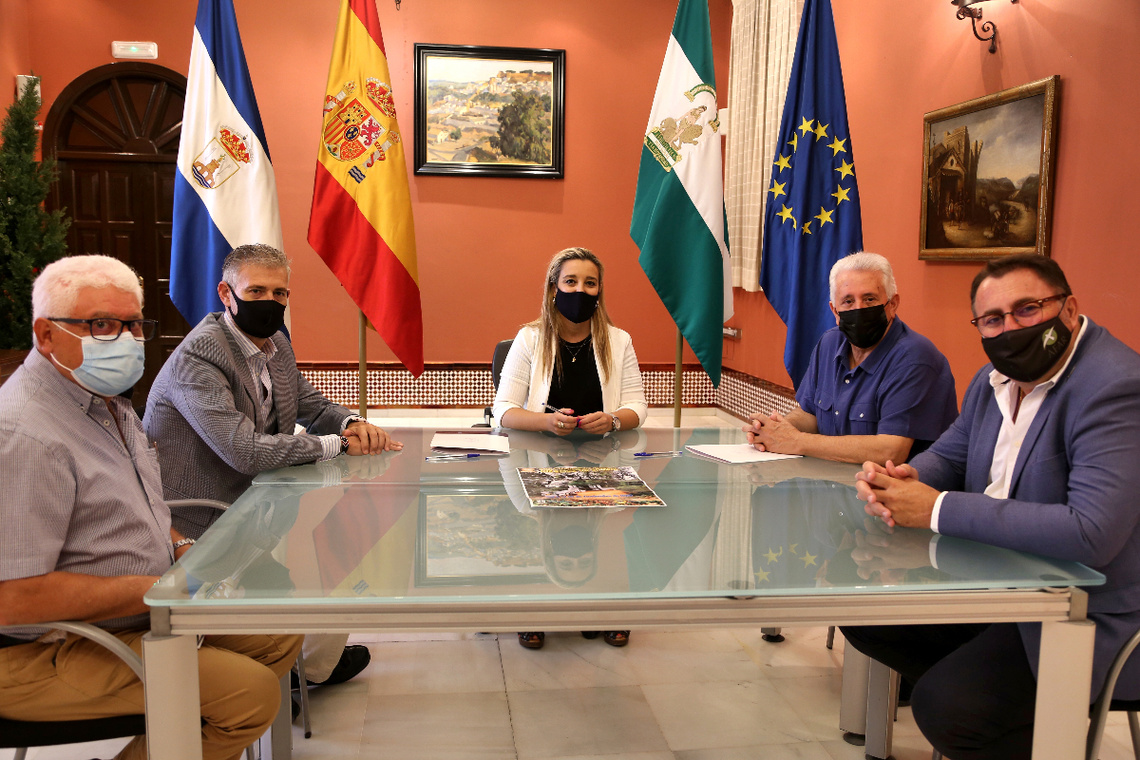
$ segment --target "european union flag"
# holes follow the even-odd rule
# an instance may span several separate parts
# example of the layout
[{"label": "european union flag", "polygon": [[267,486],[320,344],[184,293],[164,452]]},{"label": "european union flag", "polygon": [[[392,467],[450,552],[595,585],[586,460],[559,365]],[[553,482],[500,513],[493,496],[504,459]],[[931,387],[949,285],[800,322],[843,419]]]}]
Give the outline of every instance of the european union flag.
[{"label": "european union flag", "polygon": [[828,279],[831,266],[841,257],[862,250],[861,215],[840,63],[830,0],[806,0],[780,130],[766,212],[760,282],[768,300],[787,327],[784,363],[794,384],[798,385],[807,369],[812,350],[822,334],[836,323],[828,305],[830,298]]}]

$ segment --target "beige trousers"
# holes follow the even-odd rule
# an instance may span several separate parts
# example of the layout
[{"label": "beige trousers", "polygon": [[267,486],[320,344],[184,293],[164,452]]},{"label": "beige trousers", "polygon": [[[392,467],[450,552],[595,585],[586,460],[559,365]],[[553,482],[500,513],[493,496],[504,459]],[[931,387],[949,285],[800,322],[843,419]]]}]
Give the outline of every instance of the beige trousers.
[{"label": "beige trousers", "polygon": [[[53,720],[86,719],[144,712],[143,686],[131,670],[105,648],[69,632],[64,640],[13,646],[0,649],[0,715],[15,720]],[[199,669],[203,760],[234,760],[265,732],[278,710],[280,700],[279,679],[288,672],[301,646],[301,636],[246,635],[242,636],[208,636],[199,651]],[[118,756],[121,760],[147,760],[146,737],[135,737]],[[140,654],[143,629],[113,632],[118,638]]]}]

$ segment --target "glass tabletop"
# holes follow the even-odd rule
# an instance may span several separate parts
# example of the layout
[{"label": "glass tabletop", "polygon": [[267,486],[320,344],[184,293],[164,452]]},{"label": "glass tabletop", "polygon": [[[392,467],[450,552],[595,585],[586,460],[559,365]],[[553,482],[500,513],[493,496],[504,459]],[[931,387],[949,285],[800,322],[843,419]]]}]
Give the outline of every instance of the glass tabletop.
[{"label": "glass tabletop", "polygon": [[[710,483],[779,477],[782,472],[852,482],[858,466],[812,459],[763,463],[759,465],[728,466],[686,451],[687,446],[710,444],[745,444],[744,432],[729,428],[644,428],[597,436],[573,434],[563,437],[545,433],[501,429],[407,428],[388,431],[405,445],[403,451],[365,457],[341,456],[329,461],[276,469],[259,474],[254,480],[254,485],[289,484],[336,485],[346,483],[395,484],[502,483],[504,471],[524,467],[595,466],[608,467],[633,466],[647,483],[664,482]],[[510,455],[487,455],[462,460],[428,461],[427,457],[439,454],[431,449],[432,437],[439,432],[504,435],[509,438]],[[647,452],[683,451],[679,457],[638,456]]]},{"label": "glass tabletop", "polygon": [[[265,473],[213,526],[145,598],[154,606],[305,603],[310,604],[393,604],[426,601],[591,599],[787,595],[1099,585],[1104,576],[1076,563],[1053,560],[917,530],[887,530],[880,521],[868,519],[853,487],[855,467],[805,458],[750,465],[726,465],[689,455],[673,458],[632,458],[633,450],[677,450],[690,443],[742,442],[738,430],[639,430],[597,460],[581,449],[552,451],[536,435],[511,433],[511,455],[437,465],[423,460],[433,430],[397,431],[406,450],[377,457],[338,457],[334,470],[313,465]],[[533,508],[524,493],[516,467],[573,465],[632,466],[666,506],[627,508]]]}]

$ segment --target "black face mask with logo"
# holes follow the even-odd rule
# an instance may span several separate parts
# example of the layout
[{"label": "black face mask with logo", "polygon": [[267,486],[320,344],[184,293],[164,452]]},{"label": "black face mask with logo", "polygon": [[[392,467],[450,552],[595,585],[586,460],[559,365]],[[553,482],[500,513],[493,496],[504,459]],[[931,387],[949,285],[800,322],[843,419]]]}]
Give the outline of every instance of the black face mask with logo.
[{"label": "black face mask with logo", "polygon": [[1039,324],[1014,330],[1009,330],[993,337],[982,339],[982,347],[996,370],[1015,381],[1032,382],[1042,378],[1063,356],[1071,341],[1072,333],[1059,316]]},{"label": "black face mask with logo", "polygon": [[237,297],[234,289],[230,286],[229,291],[232,299],[236,306],[236,313],[231,312],[235,323],[242,331],[251,336],[262,339],[270,337],[284,327],[284,317],[286,306],[273,299],[257,300],[243,300]]},{"label": "black face mask with logo", "polygon": [[838,312],[839,320],[839,329],[847,338],[852,345],[861,349],[866,349],[875,346],[884,336],[890,324],[885,312],[885,303],[875,306]]}]

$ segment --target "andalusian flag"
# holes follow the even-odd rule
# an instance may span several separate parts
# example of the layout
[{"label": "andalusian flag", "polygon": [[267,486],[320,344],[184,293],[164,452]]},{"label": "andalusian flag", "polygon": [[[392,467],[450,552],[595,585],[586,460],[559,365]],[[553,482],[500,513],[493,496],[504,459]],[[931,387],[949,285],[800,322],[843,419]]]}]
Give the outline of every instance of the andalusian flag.
[{"label": "andalusian flag", "polygon": [[221,308],[216,289],[222,277],[222,263],[231,250],[243,244],[262,243],[282,250],[283,245],[274,173],[239,34],[232,0],[200,0],[195,22],[174,187],[169,294],[181,314],[193,327],[207,314]]},{"label": "andalusian flag", "polygon": [[851,136],[847,119],[843,81],[830,0],[806,0],[778,138],[764,226],[760,284],[770,304],[787,326],[784,362],[792,382],[798,387],[808,367],[813,349],[824,332],[836,324],[830,309],[829,273],[833,264],[840,258],[863,249],[861,215]]},{"label": "andalusian flag", "polygon": [[374,0],[342,0],[327,86],[308,240],[405,367],[417,378],[423,371],[422,320],[413,222],[402,135],[397,123],[388,65]]},{"label": "andalusian flag", "polygon": [[719,384],[722,358],[722,324],[732,316],[732,296],[726,219],[724,210],[720,134],[707,0],[680,0],[644,139],[630,233],[642,252],[638,261],[715,386]]}]

